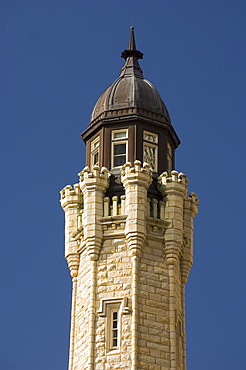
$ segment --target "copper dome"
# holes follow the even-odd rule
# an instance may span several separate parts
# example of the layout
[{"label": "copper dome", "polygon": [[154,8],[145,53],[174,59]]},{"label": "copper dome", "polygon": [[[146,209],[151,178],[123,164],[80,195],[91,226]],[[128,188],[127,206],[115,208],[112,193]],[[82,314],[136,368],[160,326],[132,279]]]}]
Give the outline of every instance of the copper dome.
[{"label": "copper dome", "polygon": [[143,55],[140,51],[136,50],[133,27],[132,26],[128,49],[122,53],[122,57],[126,60],[118,79],[113,82],[102,94],[99,98],[93,110],[91,117],[91,124],[95,124],[98,120],[116,117],[118,116],[125,117],[134,115],[142,117],[150,118],[156,121],[170,124],[170,118],[167,109],[158,92],[151,82],[150,82],[143,77],[142,71],[137,60],[142,59]]}]

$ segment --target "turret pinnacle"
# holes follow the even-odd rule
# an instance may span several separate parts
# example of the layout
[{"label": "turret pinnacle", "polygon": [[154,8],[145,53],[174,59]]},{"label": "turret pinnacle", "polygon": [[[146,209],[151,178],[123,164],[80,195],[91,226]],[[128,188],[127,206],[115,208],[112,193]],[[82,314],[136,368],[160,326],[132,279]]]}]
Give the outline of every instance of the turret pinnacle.
[{"label": "turret pinnacle", "polygon": [[143,53],[136,49],[136,46],[134,32],[134,27],[130,27],[130,37],[127,51],[126,49],[121,53],[121,57],[125,59],[126,60],[121,72],[120,76],[127,75],[135,75],[139,77],[143,77],[142,71],[138,62],[138,59],[143,59]]}]

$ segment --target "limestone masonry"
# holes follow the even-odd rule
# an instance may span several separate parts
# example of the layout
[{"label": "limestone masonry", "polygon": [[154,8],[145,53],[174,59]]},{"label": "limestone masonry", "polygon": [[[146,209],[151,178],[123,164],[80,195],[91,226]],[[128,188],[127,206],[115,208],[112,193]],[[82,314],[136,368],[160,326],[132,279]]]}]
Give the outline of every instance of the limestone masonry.
[{"label": "limestone masonry", "polygon": [[[142,96],[132,97],[124,86],[122,112],[111,102],[106,108],[105,101],[109,96],[104,97],[103,109],[99,107],[83,137],[87,148],[87,165],[79,174],[79,182],[72,186],[68,185],[61,192],[61,205],[65,212],[65,254],[73,281],[70,344],[69,370],[139,369],[159,370],[163,369],[186,370],[184,289],[193,260],[193,219],[198,210],[198,200],[196,194],[188,192],[188,181],[185,175],[174,170],[174,150],[179,143],[176,133],[171,125],[167,111],[162,110],[161,103],[153,104],[157,90],[151,90],[152,94],[147,93],[151,102],[150,107],[142,109],[140,102]],[[132,27],[128,50],[124,52],[125,64],[121,73],[121,82],[137,80],[138,86],[145,82],[137,60],[142,57],[136,49]],[[131,150],[137,143],[142,146],[142,150]],[[115,119],[122,115],[122,121]],[[161,163],[161,156],[166,158]],[[121,104],[118,98],[117,104]]]}]

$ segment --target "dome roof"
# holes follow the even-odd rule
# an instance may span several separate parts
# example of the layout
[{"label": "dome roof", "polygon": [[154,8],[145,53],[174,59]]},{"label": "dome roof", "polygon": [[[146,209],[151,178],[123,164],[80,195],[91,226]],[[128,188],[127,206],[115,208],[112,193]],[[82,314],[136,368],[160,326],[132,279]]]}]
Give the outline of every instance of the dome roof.
[{"label": "dome roof", "polygon": [[111,118],[119,116],[129,116],[136,115],[141,117],[150,118],[162,123],[170,123],[170,118],[166,107],[154,85],[143,77],[142,71],[137,60],[142,59],[143,55],[140,51],[136,50],[136,47],[134,35],[134,28],[131,27],[130,39],[128,49],[123,52],[121,56],[125,59],[125,63],[117,80],[105,90],[99,98],[93,110],[91,117],[91,124],[93,124],[100,119]]}]

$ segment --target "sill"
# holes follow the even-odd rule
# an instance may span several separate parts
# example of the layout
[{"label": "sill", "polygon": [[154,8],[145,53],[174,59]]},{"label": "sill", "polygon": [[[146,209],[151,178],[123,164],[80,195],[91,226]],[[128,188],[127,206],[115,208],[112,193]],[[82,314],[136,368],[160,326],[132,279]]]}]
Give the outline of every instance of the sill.
[{"label": "sill", "polygon": [[120,348],[114,348],[116,349],[111,349],[107,351],[106,355],[114,355],[120,353]]},{"label": "sill", "polygon": [[121,166],[112,167],[110,171],[112,174],[119,174],[121,169],[123,165]]}]

